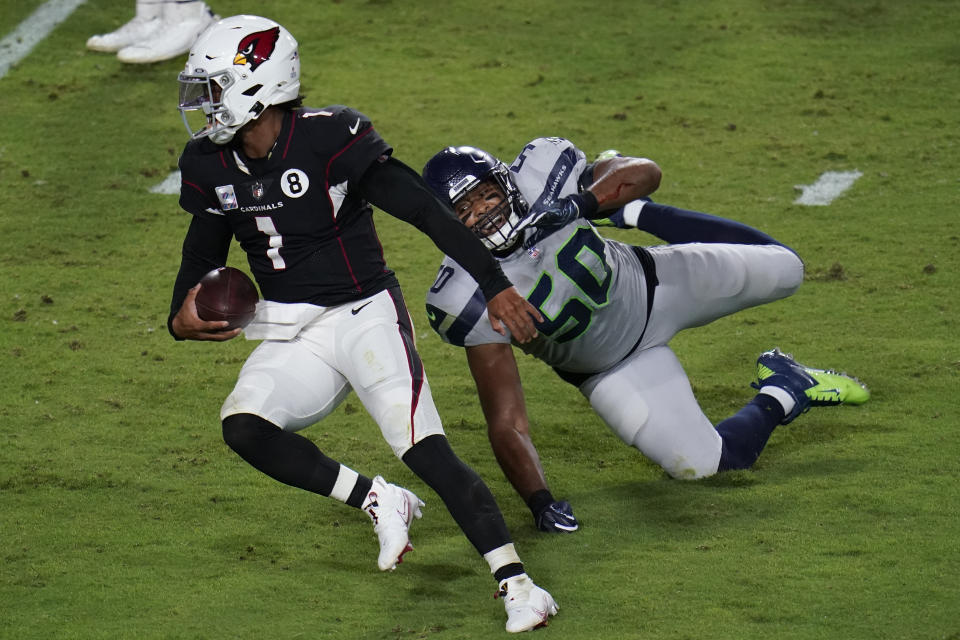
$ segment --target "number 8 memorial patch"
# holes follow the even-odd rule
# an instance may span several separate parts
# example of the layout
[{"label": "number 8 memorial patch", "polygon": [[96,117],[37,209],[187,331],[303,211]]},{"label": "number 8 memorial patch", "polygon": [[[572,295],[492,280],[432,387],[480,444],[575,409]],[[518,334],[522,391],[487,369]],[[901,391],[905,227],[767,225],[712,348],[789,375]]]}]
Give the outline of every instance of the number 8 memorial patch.
[{"label": "number 8 memorial patch", "polygon": [[283,173],[281,180],[281,189],[286,196],[292,198],[299,198],[305,194],[309,186],[309,179],[306,173],[298,169],[289,169]]}]

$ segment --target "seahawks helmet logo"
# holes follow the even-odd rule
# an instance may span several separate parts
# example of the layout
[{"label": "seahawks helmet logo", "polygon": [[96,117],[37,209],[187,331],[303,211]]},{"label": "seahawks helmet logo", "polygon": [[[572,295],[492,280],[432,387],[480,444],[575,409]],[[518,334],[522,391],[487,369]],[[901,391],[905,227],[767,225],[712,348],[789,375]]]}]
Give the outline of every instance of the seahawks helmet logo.
[{"label": "seahawks helmet logo", "polygon": [[251,71],[255,71],[261,64],[269,60],[275,49],[279,36],[279,25],[269,29],[249,34],[240,41],[234,61],[234,65],[249,65]]}]

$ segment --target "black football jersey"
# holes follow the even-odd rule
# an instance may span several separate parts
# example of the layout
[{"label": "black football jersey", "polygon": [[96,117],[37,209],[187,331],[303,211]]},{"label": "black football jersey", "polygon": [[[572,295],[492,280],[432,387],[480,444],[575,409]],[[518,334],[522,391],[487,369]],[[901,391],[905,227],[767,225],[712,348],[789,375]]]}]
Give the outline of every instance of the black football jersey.
[{"label": "black football jersey", "polygon": [[212,263],[224,263],[231,233],[247,254],[249,265],[264,298],[281,302],[307,302],[327,307],[366,297],[396,283],[395,275],[386,266],[372,218],[372,208],[360,195],[356,185],[372,163],[392,153],[391,147],[377,134],[368,118],[352,108],[337,105],[318,109],[300,108],[287,113],[277,142],[266,159],[250,160],[241,153],[239,144],[217,145],[205,139],[188,142],[181,158],[181,207],[198,218],[194,224],[203,227],[208,238],[212,228],[227,234],[226,242],[211,243],[218,255],[196,256],[200,276]]}]

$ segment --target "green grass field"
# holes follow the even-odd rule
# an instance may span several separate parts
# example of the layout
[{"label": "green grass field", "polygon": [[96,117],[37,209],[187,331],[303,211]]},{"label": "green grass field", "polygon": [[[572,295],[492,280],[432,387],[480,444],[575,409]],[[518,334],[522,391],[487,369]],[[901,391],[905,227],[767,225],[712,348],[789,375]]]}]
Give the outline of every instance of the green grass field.
[{"label": "green grass field", "polygon": [[[219,13],[264,13],[286,25],[300,41],[308,104],[349,103],[369,115],[400,159],[417,168],[446,144],[475,144],[509,160],[533,136],[567,136],[590,155],[611,147],[658,160],[665,176],[656,200],[743,220],[795,247],[807,262],[808,280],[794,297],[678,336],[673,344],[709,417],[720,421],[749,399],[755,357],[775,344],[813,365],[843,368],[868,382],[874,395],[866,406],[816,410],[777,432],[755,468],[696,482],[676,482],[610,434],[578,394],[535,360],[520,359],[536,441],[555,494],[570,499],[584,527],[573,536],[541,536],[492,459],[464,357],[430,331],[422,304],[441,257],[427,238],[381,213],[377,220],[389,262],[401,277],[436,400],[455,449],[484,476],[497,496],[530,574],[556,597],[562,610],[537,639],[960,639],[960,445],[958,441],[960,374],[960,143],[960,3],[946,0],[844,0],[610,1],[593,8],[569,0],[483,3],[385,0],[259,2],[213,2]],[[412,533],[416,549],[394,574],[376,570],[377,541],[364,514],[273,482],[241,462],[221,441],[218,410],[253,342],[175,343],[164,324],[187,218],[173,196],[148,192],[175,168],[186,134],[176,110],[178,60],[135,68],[83,48],[88,35],[114,29],[132,16],[132,1],[88,0],[0,80],[0,352],[3,373],[0,437],[0,638],[213,639],[230,638],[451,639],[503,637],[505,616],[490,575],[435,496],[395,458],[355,398],[304,434],[358,471],[409,486],[428,502]],[[799,190],[827,171],[855,171],[864,175],[830,206],[794,205]],[[0,39],[13,30],[41,0],[0,0]],[[641,232],[615,234],[638,245],[655,241]]]}]

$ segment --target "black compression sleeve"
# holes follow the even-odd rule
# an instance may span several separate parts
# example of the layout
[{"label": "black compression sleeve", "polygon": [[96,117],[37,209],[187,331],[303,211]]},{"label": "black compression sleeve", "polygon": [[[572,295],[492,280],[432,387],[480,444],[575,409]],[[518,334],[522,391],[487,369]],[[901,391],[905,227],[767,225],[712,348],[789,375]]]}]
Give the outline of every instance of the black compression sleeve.
[{"label": "black compression sleeve", "polygon": [[503,290],[512,286],[489,251],[469,229],[463,225],[443,203],[435,197],[419,175],[405,164],[392,157],[383,162],[375,162],[368,168],[359,184],[360,191],[369,202],[391,215],[411,224],[430,237],[437,247],[467,270],[479,284],[483,294],[488,301]]},{"label": "black compression sleeve", "polygon": [[511,538],[502,515],[492,493],[479,475],[471,468],[458,458],[444,435],[431,435],[417,443],[403,455],[402,461],[439,495],[457,523],[478,552],[482,555],[511,542]]},{"label": "black compression sleeve", "polygon": [[312,441],[296,433],[285,431],[276,425],[256,415],[242,413],[229,415],[222,421],[223,438],[227,445],[252,466],[279,482],[329,497],[334,487],[340,470],[340,463],[323,454]]},{"label": "black compression sleeve", "polygon": [[189,289],[196,285],[207,272],[225,265],[229,250],[232,234],[230,227],[224,221],[193,216],[183,243],[181,265],[175,282],[167,324],[168,330],[173,337],[179,339],[172,330],[172,320],[181,307]]}]

